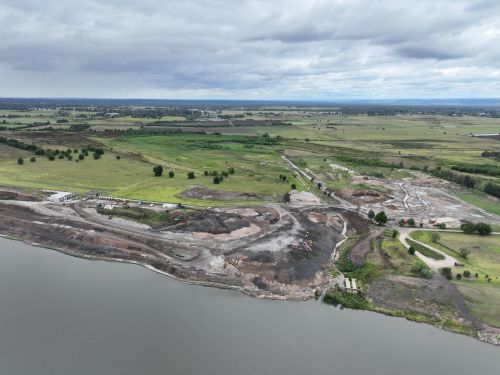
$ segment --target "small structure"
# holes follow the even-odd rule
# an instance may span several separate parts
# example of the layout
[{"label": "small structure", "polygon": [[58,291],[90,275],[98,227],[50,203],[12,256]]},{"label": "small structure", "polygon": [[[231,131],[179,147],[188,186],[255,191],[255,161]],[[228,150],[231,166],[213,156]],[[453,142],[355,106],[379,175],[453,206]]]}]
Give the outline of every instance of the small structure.
[{"label": "small structure", "polygon": [[356,280],[354,279],[345,278],[345,288],[346,292],[354,294],[357,294],[359,290],[357,287],[356,282]]},{"label": "small structure", "polygon": [[59,202],[63,202],[72,198],[75,196],[73,193],[69,192],[57,192],[49,196],[48,200],[54,202],[58,203]]}]

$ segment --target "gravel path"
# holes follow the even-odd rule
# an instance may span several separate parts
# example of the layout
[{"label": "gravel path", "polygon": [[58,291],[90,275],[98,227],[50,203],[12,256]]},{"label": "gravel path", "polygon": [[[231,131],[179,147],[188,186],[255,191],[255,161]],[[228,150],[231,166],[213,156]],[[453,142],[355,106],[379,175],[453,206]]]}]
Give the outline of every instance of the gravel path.
[{"label": "gravel path", "polygon": [[[441,260],[438,260],[427,257],[417,251],[414,253],[432,269],[437,270],[444,267],[449,267],[451,268],[455,266],[456,260],[452,257],[442,251],[431,246],[411,238],[411,240],[419,244],[444,256],[445,258]],[[411,232],[415,229],[399,228],[400,234],[399,238],[402,244],[408,249],[410,246],[407,241]]]}]

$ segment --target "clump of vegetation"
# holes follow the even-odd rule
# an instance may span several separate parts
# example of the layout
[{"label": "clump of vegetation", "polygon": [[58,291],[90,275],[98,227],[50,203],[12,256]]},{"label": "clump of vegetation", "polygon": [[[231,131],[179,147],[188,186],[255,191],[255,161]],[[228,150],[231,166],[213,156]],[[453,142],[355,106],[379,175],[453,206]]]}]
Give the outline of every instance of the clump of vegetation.
[{"label": "clump of vegetation", "polygon": [[461,229],[462,229],[464,233],[469,234],[477,233],[481,235],[487,235],[491,234],[492,230],[492,229],[491,225],[486,223],[481,222],[476,224],[470,223],[466,223],[461,225]]},{"label": "clump of vegetation", "polygon": [[19,157],[17,161],[17,162],[19,165],[23,165],[24,163],[24,159],[21,157]]},{"label": "clump of vegetation", "polygon": [[159,165],[155,165],[157,166],[153,167],[154,176],[157,177],[158,177],[162,176],[163,172],[163,166]]},{"label": "clump of vegetation", "polygon": [[170,178],[173,178],[175,175],[176,174],[172,171],[168,171],[170,172],[168,174]]},{"label": "clump of vegetation", "polygon": [[361,292],[355,293],[348,293],[342,290],[340,287],[336,286],[335,288],[330,288],[325,294],[323,298],[323,303],[335,306],[339,306],[342,308],[359,309],[361,310],[368,309],[371,307],[370,303],[364,296]]},{"label": "clump of vegetation", "polygon": [[432,274],[433,275],[431,270],[428,266],[423,263],[416,263],[411,269],[411,271],[417,275],[428,279],[432,278]]},{"label": "clump of vegetation", "polygon": [[187,178],[190,179],[195,179],[195,173],[193,172],[188,172],[187,174]]},{"label": "clump of vegetation", "polygon": [[423,255],[436,260],[442,260],[446,258],[441,254],[434,251],[410,239],[408,240],[414,248],[414,250],[419,252]]},{"label": "clump of vegetation", "polygon": [[452,273],[451,268],[449,267],[445,267],[441,269],[441,274],[449,280],[451,280],[453,276]]},{"label": "clump of vegetation", "polygon": [[375,215],[374,219],[378,225],[383,225],[387,223],[388,219],[388,218],[385,212],[383,210]]}]

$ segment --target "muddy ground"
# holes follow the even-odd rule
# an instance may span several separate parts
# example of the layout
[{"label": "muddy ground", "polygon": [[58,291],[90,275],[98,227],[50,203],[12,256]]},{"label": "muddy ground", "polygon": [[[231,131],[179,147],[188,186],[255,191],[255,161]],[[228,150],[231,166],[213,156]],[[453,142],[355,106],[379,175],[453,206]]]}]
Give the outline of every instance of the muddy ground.
[{"label": "muddy ground", "polygon": [[[173,225],[157,229],[123,219],[115,220],[97,213],[94,201],[75,201],[64,204],[47,202],[8,200],[0,200],[0,233],[44,246],[55,248],[70,254],[95,259],[123,260],[148,265],[179,279],[189,281],[234,288],[254,296],[285,299],[306,299],[312,297],[316,288],[324,286],[330,282],[327,270],[330,264],[330,259],[346,220],[351,231],[367,227],[366,222],[354,213],[341,213],[330,207],[300,206],[287,205],[245,206],[212,209],[196,212]],[[290,243],[300,243],[305,240],[310,242],[311,252],[301,247],[291,248]]]}]

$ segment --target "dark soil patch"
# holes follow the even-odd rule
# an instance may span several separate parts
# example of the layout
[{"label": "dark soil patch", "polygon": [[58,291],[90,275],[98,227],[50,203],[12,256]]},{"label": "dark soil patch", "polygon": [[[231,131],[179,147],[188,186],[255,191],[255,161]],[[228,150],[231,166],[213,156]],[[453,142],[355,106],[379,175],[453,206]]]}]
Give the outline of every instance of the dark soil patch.
[{"label": "dark soil patch", "polygon": [[41,200],[37,198],[32,196],[11,191],[0,191],[0,200],[7,200],[28,201],[39,201]]}]

